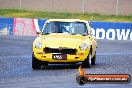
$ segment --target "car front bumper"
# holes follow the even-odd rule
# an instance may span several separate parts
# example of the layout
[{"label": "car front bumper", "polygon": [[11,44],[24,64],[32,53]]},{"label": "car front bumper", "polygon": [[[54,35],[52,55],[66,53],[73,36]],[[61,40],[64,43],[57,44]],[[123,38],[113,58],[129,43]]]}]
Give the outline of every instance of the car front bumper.
[{"label": "car front bumper", "polygon": [[63,59],[54,59],[53,57],[53,53],[50,53],[46,54],[42,52],[40,51],[42,50],[35,49],[37,50],[33,50],[35,51],[33,52],[35,57],[39,60],[48,62],[51,63],[49,62],[54,63],[58,62],[61,63],[61,62],[64,63],[62,62],[67,63],[65,62],[69,63],[76,62],[80,62],[84,61],[87,57],[89,53],[90,49],[89,47],[86,51],[84,51],[78,52],[78,53],[74,55],[66,54],[67,58],[62,60]]}]

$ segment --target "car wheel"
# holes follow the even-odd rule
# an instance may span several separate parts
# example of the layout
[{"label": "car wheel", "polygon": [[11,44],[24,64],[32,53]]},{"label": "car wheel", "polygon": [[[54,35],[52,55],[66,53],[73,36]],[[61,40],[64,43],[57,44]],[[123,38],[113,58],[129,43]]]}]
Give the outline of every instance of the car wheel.
[{"label": "car wheel", "polygon": [[95,50],[95,54],[91,60],[91,65],[95,65],[96,59],[96,52]]},{"label": "car wheel", "polygon": [[72,63],[71,64],[75,66],[76,64],[76,62]]},{"label": "car wheel", "polygon": [[33,53],[32,55],[32,66],[33,70],[36,69],[40,69],[41,67],[41,61],[38,60],[34,55]]},{"label": "car wheel", "polygon": [[91,59],[92,55],[91,52],[90,52],[86,59],[82,62],[82,67],[85,68],[90,68],[91,66]]},{"label": "car wheel", "polygon": [[43,66],[47,66],[48,64],[48,62],[43,61],[42,64]]}]

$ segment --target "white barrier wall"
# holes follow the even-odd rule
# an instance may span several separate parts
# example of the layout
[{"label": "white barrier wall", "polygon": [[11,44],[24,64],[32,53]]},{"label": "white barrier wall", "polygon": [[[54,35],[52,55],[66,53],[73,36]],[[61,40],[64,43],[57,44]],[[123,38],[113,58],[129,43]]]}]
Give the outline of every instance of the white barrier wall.
[{"label": "white barrier wall", "polygon": [[[44,23],[45,23],[46,19],[37,19],[21,18],[0,18],[0,35],[12,35],[29,36],[37,36],[36,31],[41,31]],[[97,39],[101,39],[118,40],[132,40],[132,23],[130,22],[103,22],[91,21],[90,24],[93,34],[96,38]]]}]

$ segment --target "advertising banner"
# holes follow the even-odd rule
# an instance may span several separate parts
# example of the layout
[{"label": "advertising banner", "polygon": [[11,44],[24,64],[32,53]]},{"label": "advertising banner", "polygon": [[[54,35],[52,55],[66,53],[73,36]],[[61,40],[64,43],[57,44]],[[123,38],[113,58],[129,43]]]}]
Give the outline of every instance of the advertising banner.
[{"label": "advertising banner", "polygon": [[13,35],[13,28],[14,18],[0,18],[0,35]]},{"label": "advertising banner", "polygon": [[14,18],[14,31],[13,29],[14,35],[18,35],[29,36],[35,36],[36,34],[36,29],[34,24],[34,20],[29,18]]},{"label": "advertising banner", "polygon": [[124,22],[103,22],[91,21],[91,23],[90,23],[93,34],[96,38],[97,39],[103,39],[116,40],[114,39],[119,40],[132,40],[132,23]]},{"label": "advertising banner", "polygon": [[[33,36],[37,36],[36,32],[42,31],[43,26],[46,21],[46,19],[39,19],[23,18],[0,18],[0,35],[16,35]],[[92,30],[92,32],[96,39],[100,39],[117,40],[132,40],[132,22],[106,22],[94,21],[90,21],[90,25]]]},{"label": "advertising banner", "polygon": [[36,32],[42,31],[42,29],[44,25],[44,24],[46,21],[46,19],[34,19],[35,29],[36,27]]}]

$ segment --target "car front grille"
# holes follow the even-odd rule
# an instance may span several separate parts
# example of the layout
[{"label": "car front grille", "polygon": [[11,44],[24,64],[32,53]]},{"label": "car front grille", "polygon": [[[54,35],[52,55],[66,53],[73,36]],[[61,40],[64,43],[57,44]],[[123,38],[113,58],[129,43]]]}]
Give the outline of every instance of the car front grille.
[{"label": "car front grille", "polygon": [[73,55],[77,53],[77,50],[76,49],[66,48],[60,48],[62,49],[58,48],[50,48],[46,47],[45,49],[44,47],[44,51],[43,49],[44,53],[56,53],[65,54],[69,54]]}]

